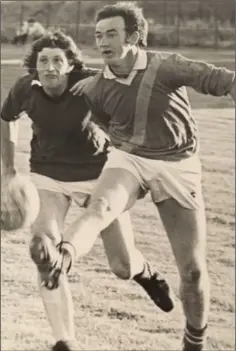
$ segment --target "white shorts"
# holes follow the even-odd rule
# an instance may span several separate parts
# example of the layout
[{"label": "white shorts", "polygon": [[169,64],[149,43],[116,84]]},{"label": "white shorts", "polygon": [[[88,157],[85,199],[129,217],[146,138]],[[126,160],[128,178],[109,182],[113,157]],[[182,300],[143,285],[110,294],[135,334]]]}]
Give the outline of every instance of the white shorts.
[{"label": "white shorts", "polygon": [[148,159],[134,155],[128,153],[117,149],[115,149],[109,154],[108,159],[103,169],[116,168],[121,168],[126,170],[133,174],[140,184],[143,189],[147,191],[150,190],[153,201],[157,203],[169,198],[174,198],[183,208],[194,209],[202,208],[204,205],[201,182],[202,177],[201,164],[199,157],[195,155],[189,158],[178,161],[167,161]]},{"label": "white shorts", "polygon": [[74,182],[65,182],[56,180],[49,177],[38,174],[31,172],[31,179],[35,185],[37,189],[50,191],[54,192],[58,192],[70,197],[72,199],[81,207],[84,207],[86,202],[94,187],[97,180],[82,181]]}]

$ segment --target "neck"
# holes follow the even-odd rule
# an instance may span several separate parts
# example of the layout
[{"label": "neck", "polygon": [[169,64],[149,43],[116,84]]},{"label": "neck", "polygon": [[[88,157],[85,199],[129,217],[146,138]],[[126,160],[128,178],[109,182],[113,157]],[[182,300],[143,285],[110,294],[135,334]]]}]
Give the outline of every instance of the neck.
[{"label": "neck", "polygon": [[138,49],[137,47],[132,47],[134,48],[131,48],[125,56],[125,57],[120,59],[119,63],[115,64],[110,66],[110,68],[113,72],[115,75],[120,76],[126,75],[128,76],[131,71],[132,70],[136,60],[137,59]]}]

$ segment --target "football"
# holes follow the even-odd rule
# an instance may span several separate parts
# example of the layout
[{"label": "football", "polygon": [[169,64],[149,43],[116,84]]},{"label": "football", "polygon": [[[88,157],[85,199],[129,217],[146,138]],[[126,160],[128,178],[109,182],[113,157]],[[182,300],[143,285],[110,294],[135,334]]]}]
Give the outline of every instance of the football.
[{"label": "football", "polygon": [[1,187],[1,229],[4,230],[9,231],[21,229],[29,226],[33,224],[37,217],[39,212],[40,206],[40,201],[37,189],[28,176],[23,175],[19,174],[15,174],[14,176],[8,177],[2,176]]}]

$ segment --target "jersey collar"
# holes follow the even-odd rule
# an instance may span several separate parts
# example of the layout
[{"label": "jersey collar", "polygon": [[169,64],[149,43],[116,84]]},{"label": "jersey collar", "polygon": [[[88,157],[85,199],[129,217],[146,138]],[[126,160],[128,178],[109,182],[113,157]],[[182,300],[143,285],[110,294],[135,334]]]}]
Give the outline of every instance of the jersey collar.
[{"label": "jersey collar", "polygon": [[137,71],[146,69],[147,65],[147,53],[145,50],[139,49],[138,51],[137,58],[133,67],[130,73],[127,78],[120,78],[114,75],[114,74],[110,69],[108,65],[105,66],[103,73],[104,78],[107,79],[114,79],[119,82],[128,85],[130,85],[133,79],[137,73]]}]

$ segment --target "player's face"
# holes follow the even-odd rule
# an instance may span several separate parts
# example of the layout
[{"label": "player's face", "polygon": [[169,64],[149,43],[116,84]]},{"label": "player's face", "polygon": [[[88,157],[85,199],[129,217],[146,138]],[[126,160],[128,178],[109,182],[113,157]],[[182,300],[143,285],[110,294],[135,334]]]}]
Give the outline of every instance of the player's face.
[{"label": "player's face", "polygon": [[123,60],[127,54],[130,47],[127,36],[124,19],[120,16],[116,16],[111,18],[103,19],[97,23],[95,32],[96,44],[99,50],[99,51],[103,58],[105,64],[112,65],[118,65],[122,58]]},{"label": "player's face", "polygon": [[36,67],[38,74],[39,79],[42,85],[50,89],[60,88],[60,86],[65,84],[65,80],[67,79],[67,74],[71,71],[71,67],[65,53],[63,49],[57,48],[49,48],[45,47],[38,53]]}]

